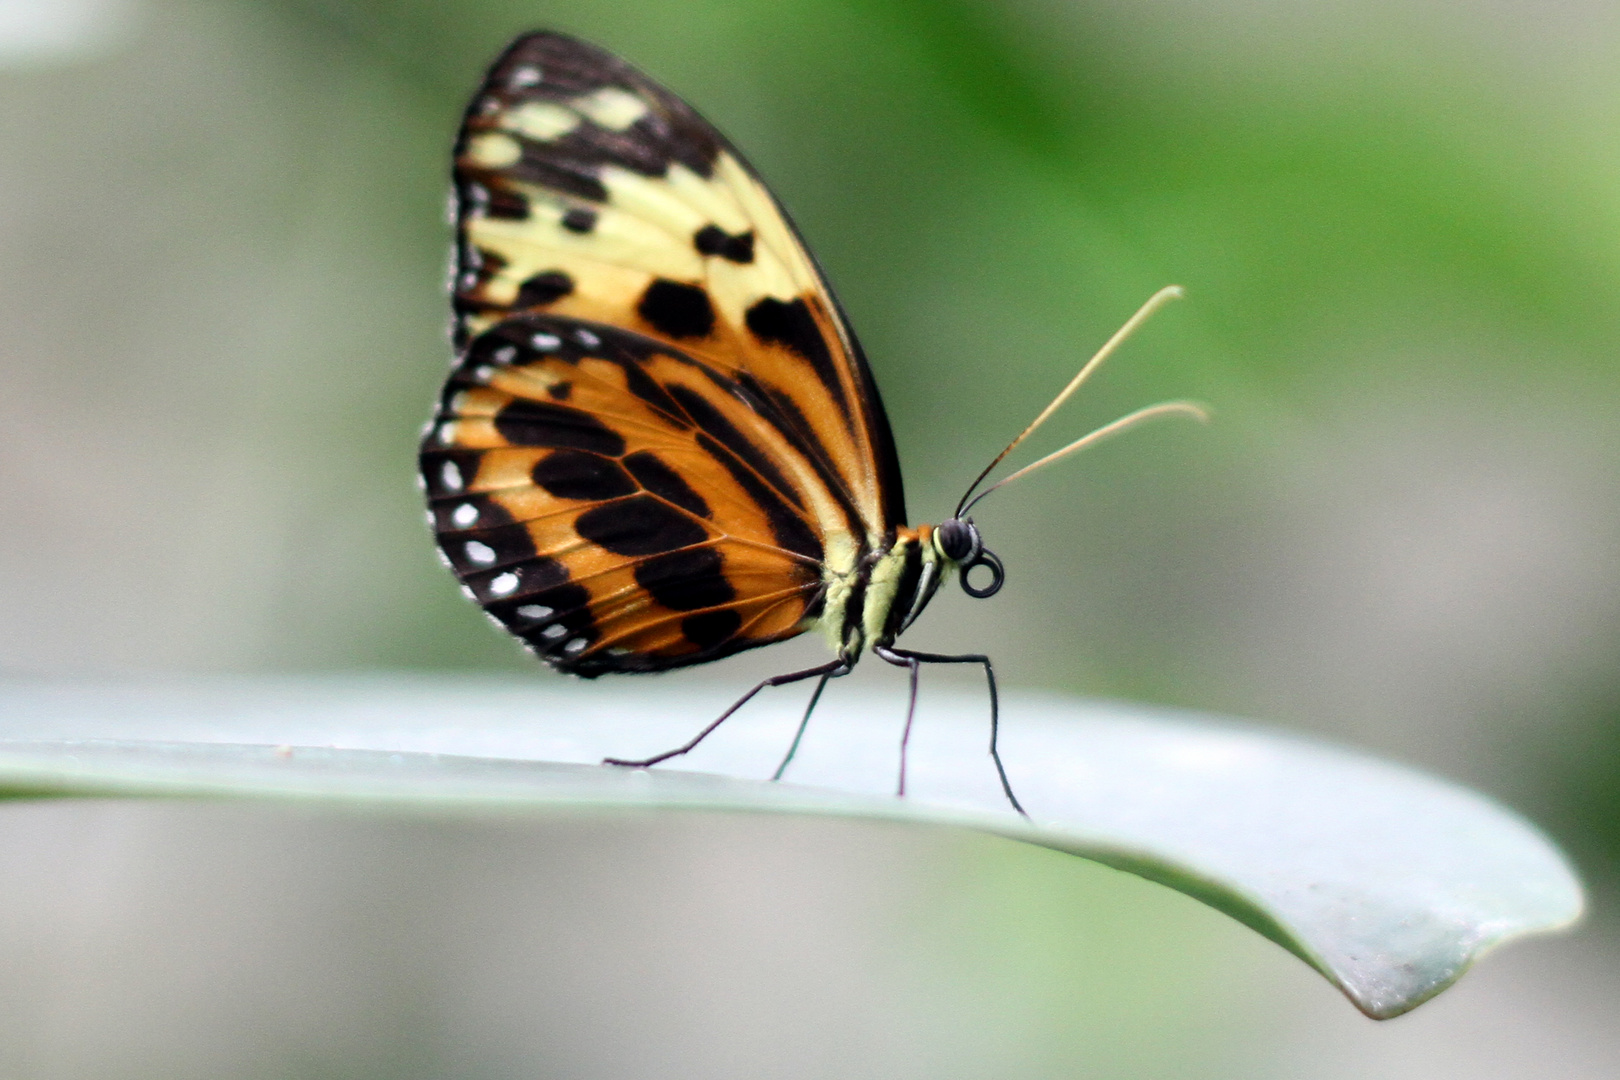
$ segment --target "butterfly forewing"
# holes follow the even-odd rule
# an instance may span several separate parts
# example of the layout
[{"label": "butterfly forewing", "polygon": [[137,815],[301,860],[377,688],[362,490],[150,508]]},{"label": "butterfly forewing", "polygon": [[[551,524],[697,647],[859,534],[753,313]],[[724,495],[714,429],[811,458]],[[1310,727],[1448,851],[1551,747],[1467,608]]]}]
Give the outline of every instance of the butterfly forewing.
[{"label": "butterfly forewing", "polygon": [[733,147],[686,104],[611,54],[557,34],[520,37],[496,63],[468,111],[456,154],[459,238],[455,295],[463,341],[515,312],[533,311],[620,326],[675,346],[775,402],[818,462],[841,509],[820,525],[874,545],[905,516],[893,442],[871,376],[833,296],[786,215]]}]

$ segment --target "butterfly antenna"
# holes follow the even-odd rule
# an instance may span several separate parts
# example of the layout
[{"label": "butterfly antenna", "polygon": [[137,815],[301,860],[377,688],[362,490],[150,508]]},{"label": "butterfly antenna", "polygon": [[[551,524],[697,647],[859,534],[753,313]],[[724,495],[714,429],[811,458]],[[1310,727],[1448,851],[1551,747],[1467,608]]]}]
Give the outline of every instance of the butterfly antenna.
[{"label": "butterfly antenna", "polygon": [[[1173,285],[1162,288],[1137,310],[1087,362],[1067,385],[1032,422],[983,469],[960,499],[953,517],[960,518],[972,504],[989,491],[973,499],[974,491],[1002,461],[1061,407],[1103,362],[1152,315],[1171,300],[1182,298],[1185,294],[1181,287]],[[1108,437],[1102,433],[1114,434],[1119,425],[1132,418],[1149,419],[1141,414],[1151,410],[1142,410],[1106,427],[1014,475],[1022,475],[1041,465],[1080,448],[1087,439]],[[1009,477],[994,486],[998,487],[1014,478]],[[1183,405],[1187,403],[1165,403]]]},{"label": "butterfly antenna", "polygon": [[958,512],[958,517],[967,512],[979,501],[997,489],[1065,457],[1152,420],[1182,415],[1205,423],[1211,418],[1211,411],[1200,403],[1184,400],[1177,400],[1160,403],[1142,408],[1112,422],[1025,467],[1021,468],[982,491]]}]

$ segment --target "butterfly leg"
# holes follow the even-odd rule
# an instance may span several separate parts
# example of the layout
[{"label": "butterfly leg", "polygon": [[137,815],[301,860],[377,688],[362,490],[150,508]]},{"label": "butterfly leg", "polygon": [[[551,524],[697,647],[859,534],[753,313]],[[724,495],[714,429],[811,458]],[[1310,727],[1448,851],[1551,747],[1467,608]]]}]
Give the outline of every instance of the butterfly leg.
[{"label": "butterfly leg", "polygon": [[[998,744],[999,726],[999,700],[997,684],[990,657],[979,654],[949,655],[926,653],[888,647],[873,650],[883,659],[893,664],[948,663],[954,664],[969,663],[982,665],[987,677],[991,708],[990,739],[989,750],[1006,798],[1014,809],[1025,818],[1029,816],[1016,798],[999,754]],[[916,667],[912,666],[912,708],[915,704]],[[910,715],[908,711],[907,736],[910,728]],[[905,760],[902,756],[902,779]]]},{"label": "butterfly leg", "polygon": [[909,669],[909,698],[905,724],[902,733],[897,791],[898,796],[905,796],[908,746],[915,713],[920,666],[920,662],[916,657],[880,646],[874,648],[874,652],[886,662]]},{"label": "butterfly leg", "polygon": [[841,670],[830,670],[822,674],[810,699],[790,747],[772,777],[772,781],[779,781],[796,753],[814,710],[827,683],[831,678],[848,673],[851,669],[847,665]]},{"label": "butterfly leg", "polygon": [[788,684],[817,676],[832,677],[848,673],[850,665],[841,658],[822,665],[799,671],[771,677],[760,682],[735,702],[693,738],[682,746],[648,758],[635,760],[612,758],[604,758],[603,764],[640,768],[646,768],[671,758],[685,754],[695,747],[763,689]]}]

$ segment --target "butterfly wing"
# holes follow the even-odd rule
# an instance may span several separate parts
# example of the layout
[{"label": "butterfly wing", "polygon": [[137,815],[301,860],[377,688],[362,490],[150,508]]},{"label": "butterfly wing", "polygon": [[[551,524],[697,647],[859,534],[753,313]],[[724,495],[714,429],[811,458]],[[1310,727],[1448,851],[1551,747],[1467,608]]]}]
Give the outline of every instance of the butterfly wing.
[{"label": "butterfly wing", "polygon": [[655,339],[610,326],[533,313],[509,317],[470,342],[446,386],[442,404],[423,441],[422,474],[441,551],[467,591],[495,620],[556,666],[580,674],[656,670],[702,662],[795,635],[817,613],[824,555],[817,519],[838,511],[818,467],[799,444],[789,419],[732,377]]},{"label": "butterfly wing", "polygon": [[905,517],[897,455],[875,384],[837,301],[785,213],[741,155],[688,105],[612,54],[565,36],[541,32],[518,38],[497,61],[467,111],[455,158],[458,236],[454,297],[459,345],[517,312],[539,312],[620,327],[675,347],[770,403],[816,463],[837,510],[816,524],[841,561],[880,544]]},{"label": "butterfly wing", "polygon": [[584,675],[681,667],[795,635],[817,619],[831,581],[852,578],[865,554],[887,543],[905,514],[897,458],[873,379],[838,305],[787,216],[733,147],[684,103],[609,53],[560,35],[541,33],[518,38],[496,62],[469,108],[455,149],[455,368],[422,448],[423,477],[441,550],[469,593],[493,618],[557,667]]}]

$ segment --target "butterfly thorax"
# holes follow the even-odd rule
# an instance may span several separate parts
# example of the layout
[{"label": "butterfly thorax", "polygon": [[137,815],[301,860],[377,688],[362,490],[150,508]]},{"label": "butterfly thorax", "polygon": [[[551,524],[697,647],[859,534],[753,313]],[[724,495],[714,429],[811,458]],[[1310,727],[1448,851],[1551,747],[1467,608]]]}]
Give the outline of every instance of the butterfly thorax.
[{"label": "butterfly thorax", "polygon": [[989,596],[1000,588],[1003,575],[999,561],[985,549],[978,531],[972,522],[953,518],[940,525],[898,526],[890,543],[871,550],[845,572],[826,566],[824,602],[818,622],[833,649],[852,664],[864,649],[889,645],[919,616],[948,574],[983,564],[990,567],[994,576],[989,588],[976,589],[963,577],[963,589],[973,596]]},{"label": "butterfly thorax", "polygon": [[866,647],[889,644],[912,615],[925,571],[937,581],[937,553],[929,539],[932,528],[926,525],[917,528],[899,527],[890,542],[867,552],[846,569],[829,560],[824,569],[825,595],[818,623],[831,647],[852,663]]}]

